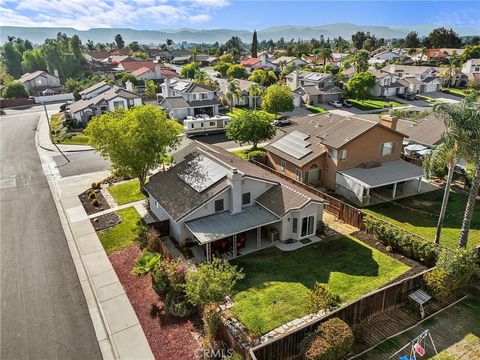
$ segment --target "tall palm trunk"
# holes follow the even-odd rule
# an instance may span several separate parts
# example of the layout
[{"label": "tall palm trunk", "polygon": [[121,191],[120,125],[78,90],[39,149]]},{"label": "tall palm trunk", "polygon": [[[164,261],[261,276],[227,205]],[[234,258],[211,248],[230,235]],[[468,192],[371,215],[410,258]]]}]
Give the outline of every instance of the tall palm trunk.
[{"label": "tall palm trunk", "polygon": [[468,240],[468,234],[470,229],[471,221],[473,216],[476,200],[480,187],[480,160],[476,166],[474,179],[469,195],[462,225],[459,242],[458,243],[458,247],[462,248],[466,248]]},{"label": "tall palm trunk", "polygon": [[457,162],[456,155],[452,160],[449,166],[447,180],[444,192],[441,209],[435,236],[435,241],[434,239],[435,244],[440,244],[440,237],[444,220],[445,215],[449,197],[449,193],[454,172],[455,166]]}]

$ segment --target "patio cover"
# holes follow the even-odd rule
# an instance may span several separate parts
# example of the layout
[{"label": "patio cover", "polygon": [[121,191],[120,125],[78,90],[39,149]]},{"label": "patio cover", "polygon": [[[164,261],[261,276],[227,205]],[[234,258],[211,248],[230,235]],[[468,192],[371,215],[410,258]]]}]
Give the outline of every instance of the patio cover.
[{"label": "patio cover", "polygon": [[352,179],[361,184],[367,188],[373,188],[410,180],[424,176],[424,172],[423,168],[402,160],[393,160],[381,164],[381,166],[370,168],[359,167],[338,171],[342,175]]},{"label": "patio cover", "polygon": [[278,221],[279,218],[263,208],[257,205],[253,205],[245,208],[241,213],[233,215],[228,211],[226,211],[190,221],[184,223],[201,245],[233,235],[241,232],[249,230]]}]

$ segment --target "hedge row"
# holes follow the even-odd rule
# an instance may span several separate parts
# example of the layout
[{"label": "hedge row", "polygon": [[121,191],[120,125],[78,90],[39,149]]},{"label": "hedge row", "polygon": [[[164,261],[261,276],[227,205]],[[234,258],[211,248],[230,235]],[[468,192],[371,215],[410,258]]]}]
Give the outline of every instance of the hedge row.
[{"label": "hedge row", "polygon": [[429,242],[416,237],[398,228],[370,216],[367,216],[364,220],[365,227],[380,241],[386,246],[390,246],[394,251],[419,262],[427,266],[431,266],[435,265],[439,251],[439,247],[432,242]]}]

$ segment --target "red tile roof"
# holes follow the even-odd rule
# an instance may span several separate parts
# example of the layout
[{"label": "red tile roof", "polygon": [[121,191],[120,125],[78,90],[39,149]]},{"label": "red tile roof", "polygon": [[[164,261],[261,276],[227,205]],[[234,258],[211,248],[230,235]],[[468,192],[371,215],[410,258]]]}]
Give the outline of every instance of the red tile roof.
[{"label": "red tile roof", "polygon": [[250,59],[242,60],[240,64],[241,65],[247,67],[252,66],[256,64],[262,60],[259,58],[248,58]]},{"label": "red tile roof", "polygon": [[128,72],[132,72],[141,69],[142,67],[146,67],[150,69],[154,69],[157,64],[152,61],[123,61],[118,64],[120,65]]}]

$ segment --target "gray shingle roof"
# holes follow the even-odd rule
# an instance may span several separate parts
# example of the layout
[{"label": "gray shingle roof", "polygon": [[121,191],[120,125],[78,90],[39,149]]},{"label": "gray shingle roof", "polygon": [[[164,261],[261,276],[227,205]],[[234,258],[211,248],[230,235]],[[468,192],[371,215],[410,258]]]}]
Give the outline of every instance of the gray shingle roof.
[{"label": "gray shingle roof", "polygon": [[190,106],[185,99],[181,96],[176,96],[178,97],[168,97],[163,99],[161,103],[161,106],[164,106],[166,102],[172,109],[179,108],[186,108],[190,107]]}]

